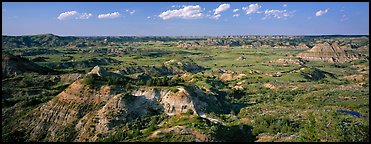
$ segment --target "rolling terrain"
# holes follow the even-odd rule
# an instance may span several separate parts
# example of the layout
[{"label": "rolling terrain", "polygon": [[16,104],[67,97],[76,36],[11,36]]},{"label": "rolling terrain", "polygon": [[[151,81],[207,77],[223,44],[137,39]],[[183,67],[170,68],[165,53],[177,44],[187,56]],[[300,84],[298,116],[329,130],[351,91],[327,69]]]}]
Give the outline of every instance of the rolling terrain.
[{"label": "rolling terrain", "polygon": [[316,36],[237,36],[213,37],[66,37],[49,34],[27,36],[2,36],[2,141],[13,142],[28,141],[57,142],[102,142],[123,141],[127,142],[182,141],[227,142],[265,142],[269,141],[286,142],[298,141],[353,142],[369,142],[369,36],[346,36],[338,35]]}]

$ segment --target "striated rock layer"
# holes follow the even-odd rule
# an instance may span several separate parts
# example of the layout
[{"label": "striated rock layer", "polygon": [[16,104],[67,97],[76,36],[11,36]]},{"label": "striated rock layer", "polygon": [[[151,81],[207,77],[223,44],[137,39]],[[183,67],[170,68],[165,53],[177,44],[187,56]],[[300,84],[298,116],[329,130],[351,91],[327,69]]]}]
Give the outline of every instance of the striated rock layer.
[{"label": "striated rock layer", "polygon": [[198,115],[203,114],[208,106],[218,104],[217,98],[213,97],[206,98],[205,93],[196,87],[192,86],[172,88],[167,87],[157,88],[150,88],[146,87],[129,90],[119,89],[114,89],[110,86],[104,85],[97,87],[92,87],[85,84],[83,79],[79,79],[73,83],[65,90],[48,102],[31,111],[27,116],[20,120],[19,125],[15,128],[25,134],[25,138],[29,141],[95,141],[101,136],[109,133],[113,131],[113,127],[129,122],[137,118],[165,113],[169,115],[175,115],[192,111]]},{"label": "striated rock layer", "polygon": [[304,52],[298,54],[297,56],[303,59],[308,60],[316,61],[333,62],[343,62],[355,59],[357,59],[357,56],[353,54],[347,53],[342,48],[341,49],[337,43],[330,44],[326,42],[325,43],[316,45],[311,49]]}]

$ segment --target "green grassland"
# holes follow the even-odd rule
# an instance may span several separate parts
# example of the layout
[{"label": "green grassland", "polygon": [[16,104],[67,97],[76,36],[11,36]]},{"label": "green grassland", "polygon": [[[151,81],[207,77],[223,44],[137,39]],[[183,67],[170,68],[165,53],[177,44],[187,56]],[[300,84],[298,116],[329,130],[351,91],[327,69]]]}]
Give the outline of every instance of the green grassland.
[{"label": "green grassland", "polygon": [[[120,132],[103,136],[97,141],[196,141],[191,136],[166,133],[162,136],[152,139],[147,139],[154,131],[169,128],[175,126],[185,126],[201,132],[206,135],[221,137],[226,141],[250,141],[263,140],[262,136],[272,136],[266,141],[277,141],[285,138],[289,141],[369,141],[369,91],[368,72],[361,74],[368,79],[359,81],[342,79],[342,77],[360,73],[359,69],[351,65],[369,66],[369,61],[356,60],[342,64],[336,64],[310,61],[303,66],[296,64],[284,65],[280,64],[272,65],[266,65],[265,63],[279,59],[296,59],[296,55],[305,50],[268,48],[223,48],[219,47],[189,48],[188,49],[176,47],[173,42],[134,42],[123,46],[83,48],[52,47],[47,49],[56,53],[46,53],[36,48],[15,48],[2,50],[15,54],[19,54],[31,60],[41,56],[47,61],[35,63],[66,73],[80,73],[84,74],[92,69],[88,62],[95,58],[99,60],[106,58],[115,59],[117,63],[112,64],[108,61],[101,66],[110,71],[118,70],[124,67],[133,66],[160,66],[164,63],[171,60],[186,61],[192,61],[207,69],[191,76],[196,80],[191,82],[203,90],[210,89],[219,95],[227,104],[224,112],[211,112],[206,114],[224,122],[225,125],[215,124],[194,115],[186,114],[179,116],[166,116],[162,115],[149,117],[145,119],[141,119],[116,127]],[[9,81],[32,80],[28,83],[15,85],[18,91],[26,92],[32,90],[39,90],[43,92],[35,94],[29,93],[30,97],[13,97],[2,99],[3,107],[3,131],[17,123],[5,118],[4,112],[10,113],[7,108],[19,102],[25,110],[14,114],[17,120],[22,114],[39,105],[46,102],[67,86],[57,82],[49,84],[41,85],[40,74],[28,74],[10,79],[3,79],[1,83],[5,84]],[[222,74],[217,72],[222,69],[239,74],[246,74],[240,78],[229,80],[220,79]],[[123,54],[105,53],[89,53],[94,49],[120,49],[127,50]],[[362,116],[357,117],[335,111],[339,109],[359,112]],[[55,65],[67,62],[76,63],[81,65],[59,68]],[[2,87],[2,93],[17,93],[14,89],[7,87]],[[333,74],[325,74],[317,75],[315,71],[323,71]],[[241,86],[242,90],[233,90],[234,86]],[[276,88],[267,88],[266,84],[272,84]],[[245,56],[246,60],[236,60],[241,56]],[[244,137],[237,137],[242,133],[246,133]],[[310,79],[304,75],[317,78]],[[160,127],[158,124],[168,122]],[[35,54],[26,55],[30,52],[34,52]],[[85,53],[79,51],[88,49]],[[133,78],[139,74],[132,74]],[[36,82],[36,85],[29,84]],[[138,50],[128,50],[134,48]]]}]

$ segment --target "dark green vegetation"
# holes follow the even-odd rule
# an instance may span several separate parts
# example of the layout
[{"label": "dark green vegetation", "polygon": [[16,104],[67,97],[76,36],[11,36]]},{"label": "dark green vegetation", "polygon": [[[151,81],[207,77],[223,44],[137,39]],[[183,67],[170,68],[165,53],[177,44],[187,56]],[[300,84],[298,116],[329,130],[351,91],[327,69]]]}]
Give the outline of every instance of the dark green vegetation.
[{"label": "dark green vegetation", "polygon": [[[145,116],[135,113],[125,116],[131,120],[109,123],[110,131],[96,128],[101,122],[92,118],[92,122],[87,123],[88,128],[95,129],[86,133],[96,133],[96,137],[85,137],[77,131],[78,123],[86,115],[87,119],[93,116],[90,112],[101,109],[104,104],[100,101],[93,105],[72,106],[81,112],[76,120],[60,127],[52,140],[47,139],[47,130],[37,134],[37,139],[44,141],[180,141],[306,141],[365,142],[369,141],[369,83],[368,36],[314,36],[294,37],[276,36],[216,38],[156,37],[62,37],[49,34],[30,36],[3,36],[2,52],[17,56],[16,60],[4,65],[4,59],[14,56],[3,55],[2,102],[2,141],[31,141],[25,129],[14,129],[30,115],[62,92],[66,92],[76,80],[83,78],[82,83],[90,88],[88,92],[76,90],[76,93],[92,93],[91,89],[99,91],[102,86],[109,86],[116,91],[130,91],[140,88],[169,89],[173,93],[179,92],[178,87],[183,87],[192,96],[199,94],[194,87],[199,88],[205,94],[197,98],[209,105],[203,111],[208,118],[203,118],[200,113],[189,110],[177,115],[168,115],[151,111]],[[323,41],[330,42],[338,42],[340,46],[349,46],[348,50],[358,54],[359,58],[342,63],[329,63],[318,61],[302,61],[295,56]],[[95,74],[86,74],[97,64],[111,73],[101,76]],[[336,110],[346,110],[358,112],[363,116],[359,117],[336,112]],[[126,101],[140,101],[140,97],[136,98],[127,92],[123,97]],[[106,117],[122,119],[115,111],[110,111]],[[292,59],[288,62],[280,62],[279,59]],[[210,104],[213,98],[218,102]],[[302,44],[308,48],[299,48]]]}]

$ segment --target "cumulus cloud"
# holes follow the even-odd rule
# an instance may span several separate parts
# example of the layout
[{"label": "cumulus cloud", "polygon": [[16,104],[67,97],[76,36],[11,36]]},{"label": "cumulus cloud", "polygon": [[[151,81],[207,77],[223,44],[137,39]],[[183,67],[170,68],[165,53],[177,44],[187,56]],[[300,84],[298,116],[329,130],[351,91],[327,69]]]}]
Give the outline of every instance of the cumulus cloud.
[{"label": "cumulus cloud", "polygon": [[64,12],[60,14],[60,15],[56,18],[60,20],[75,19],[88,19],[93,15],[90,13],[82,13],[80,14],[79,12],[75,11],[66,11],[68,12]]},{"label": "cumulus cloud", "polygon": [[78,13],[77,11],[66,11],[68,12],[64,12],[60,14],[57,18],[60,20],[65,20],[69,18],[75,17],[79,14]]},{"label": "cumulus cloud", "polygon": [[202,18],[204,15],[200,6],[198,5],[192,6],[194,5],[191,5],[187,6],[182,7],[184,8],[173,10],[168,10],[164,12],[163,12],[159,15],[158,15],[161,19],[166,20],[173,18],[190,19],[195,19]]},{"label": "cumulus cloud", "polygon": [[101,19],[112,19],[116,18],[120,16],[120,13],[118,12],[112,12],[114,13],[100,14],[99,13],[98,18]]},{"label": "cumulus cloud", "polygon": [[283,7],[287,7],[287,4],[284,4]]},{"label": "cumulus cloud", "polygon": [[224,11],[225,11],[230,8],[230,4],[222,4],[220,5],[219,6],[219,7],[215,9],[214,10],[214,15],[217,15]]},{"label": "cumulus cloud", "polygon": [[258,10],[262,7],[260,5],[256,4],[251,4],[247,7],[243,7],[242,9],[247,13],[245,14],[250,14],[258,12]]},{"label": "cumulus cloud", "polygon": [[317,16],[321,16],[327,13],[328,11],[328,9],[324,10],[321,10],[317,11],[315,15]]},{"label": "cumulus cloud", "polygon": [[241,14],[233,14],[233,17],[237,17]]},{"label": "cumulus cloud", "polygon": [[212,11],[214,11],[214,15],[209,18],[217,20],[221,17],[221,13],[229,9],[230,8],[230,4],[220,4],[222,5],[218,5],[220,6]]},{"label": "cumulus cloud", "polygon": [[274,9],[270,10],[268,9],[264,11],[265,17],[263,17],[263,20],[269,18],[274,17],[272,18],[280,19],[285,18],[291,16],[293,16],[294,11],[290,12],[286,10],[272,10]]},{"label": "cumulus cloud", "polygon": [[240,10],[238,9],[234,9],[233,12],[238,12]]}]

